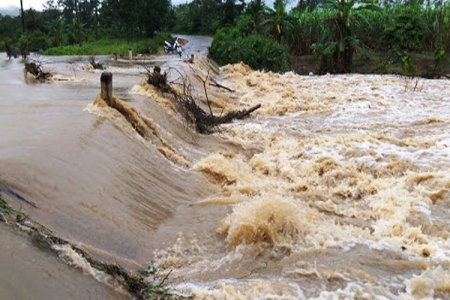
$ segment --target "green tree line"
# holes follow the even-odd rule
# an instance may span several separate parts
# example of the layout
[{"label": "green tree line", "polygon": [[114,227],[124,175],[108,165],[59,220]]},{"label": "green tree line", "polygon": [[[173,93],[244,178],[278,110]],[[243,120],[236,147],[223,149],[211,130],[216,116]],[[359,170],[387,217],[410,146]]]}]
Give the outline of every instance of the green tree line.
[{"label": "green tree line", "polygon": [[434,64],[446,62],[450,46],[450,10],[447,2],[440,0],[355,0],[300,0],[287,11],[284,0],[276,0],[270,7],[260,0],[195,0],[175,6],[168,0],[47,0],[42,11],[30,9],[23,12],[24,22],[22,27],[21,16],[0,16],[0,40],[30,51],[75,45],[82,47],[87,43],[102,40],[121,39],[128,43],[145,40],[139,50],[143,52],[162,46],[165,35],[152,44],[148,40],[159,36],[163,32],[210,35],[215,37],[209,50],[211,56],[221,64],[243,61],[254,68],[278,71],[286,71],[292,68],[292,62],[298,57],[315,55],[320,62],[320,71],[338,73],[352,72],[354,55],[371,57],[375,53],[387,53],[386,63],[393,61],[400,63],[404,70],[413,70],[411,58],[414,54],[431,53]]},{"label": "green tree line", "polygon": [[24,19],[24,29],[21,24],[21,15],[16,17],[0,15],[0,40],[12,45],[32,51],[45,50],[52,47],[58,47],[77,44],[81,47],[85,42],[96,41],[100,39],[122,38],[128,42],[144,38],[153,38],[158,31],[170,29],[173,25],[173,11],[169,0],[55,0],[48,0],[44,5],[44,9],[40,11],[29,9],[22,12]]},{"label": "green tree line", "polygon": [[216,30],[209,53],[221,64],[244,61],[254,68],[281,71],[292,69],[291,59],[306,56],[315,56],[319,63],[318,72],[344,73],[352,72],[354,55],[363,56],[368,62],[381,57],[383,61],[378,61],[380,72],[386,72],[390,65],[396,64],[401,68],[396,71],[410,74],[421,71],[414,68],[414,61],[418,62],[417,56],[427,60],[421,64],[431,64],[430,68],[425,72],[437,72],[438,66],[449,66],[450,35],[450,9],[447,2],[439,1],[414,1],[398,2],[386,1],[379,3],[373,0],[343,0],[299,1],[293,9],[286,11],[283,1],[275,1],[273,8],[263,6],[255,10],[255,6],[247,5],[232,27],[221,27]]}]

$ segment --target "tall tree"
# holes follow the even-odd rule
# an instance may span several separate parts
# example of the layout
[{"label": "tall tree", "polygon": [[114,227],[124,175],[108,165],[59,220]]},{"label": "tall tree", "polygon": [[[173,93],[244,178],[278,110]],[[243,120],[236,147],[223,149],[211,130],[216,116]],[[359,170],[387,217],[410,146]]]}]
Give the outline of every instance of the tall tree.
[{"label": "tall tree", "polygon": [[322,1],[320,0],[299,0],[297,4],[296,9],[300,11],[304,11],[306,10],[311,11],[317,8]]},{"label": "tall tree", "polygon": [[42,12],[42,18],[47,21],[45,22],[49,24],[60,18],[61,14],[60,9],[59,11],[57,3],[54,2],[57,0],[47,0],[43,5],[44,8]]},{"label": "tall tree", "polygon": [[82,43],[82,37],[81,30],[82,24],[80,19],[79,10],[79,5],[78,0],[57,0],[58,5],[62,10],[62,16],[66,19],[66,23],[70,26],[69,30],[71,34],[73,40],[72,42],[78,43],[81,47]]},{"label": "tall tree", "polygon": [[222,26],[232,25],[234,24],[236,19],[242,12],[245,6],[245,4],[244,0],[239,0],[239,5],[238,3],[237,5],[235,0],[224,0],[226,1],[222,4],[223,10],[222,8],[223,14],[223,15],[221,23]]},{"label": "tall tree", "polygon": [[275,10],[265,6],[265,20],[261,21],[261,25],[270,25],[271,30],[273,35],[277,41],[281,42],[281,36],[287,31],[293,28],[293,23],[296,22],[296,19],[287,14],[285,10],[283,0],[278,0],[273,4],[277,6]]},{"label": "tall tree", "polygon": [[[358,50],[362,52],[366,52],[352,33],[351,26],[352,23],[367,22],[362,13],[366,10],[378,10],[380,9],[373,0],[326,0],[324,4],[325,8],[333,10],[337,12],[335,17],[325,21],[335,33],[325,31],[332,39],[325,42],[325,46],[322,53],[322,71],[337,73],[346,73],[351,72],[354,51]],[[329,59],[331,54],[331,60]]]},{"label": "tall tree", "polygon": [[142,19],[145,25],[145,32],[148,37],[153,37],[156,32],[160,30],[164,26],[163,21],[169,11],[170,5],[170,0],[145,0],[145,8],[143,11]]},{"label": "tall tree", "polygon": [[81,24],[79,15],[79,11],[78,0],[74,0],[75,8],[75,17],[77,28],[77,37],[79,45],[82,46],[81,31]]},{"label": "tall tree", "polygon": [[[137,35],[141,35],[144,31],[146,18],[151,18],[148,16],[153,16],[152,11],[146,8],[146,0],[129,0],[125,1],[115,0],[104,0],[99,11],[99,18],[103,27],[108,28],[110,35],[117,37],[125,37],[129,40]],[[156,22],[162,22],[159,18]],[[149,21],[155,21],[154,19]]]},{"label": "tall tree", "polygon": [[25,22],[24,13],[23,6],[23,2],[24,1],[20,0],[21,10],[21,14],[22,26],[22,30],[24,34],[25,31]]}]

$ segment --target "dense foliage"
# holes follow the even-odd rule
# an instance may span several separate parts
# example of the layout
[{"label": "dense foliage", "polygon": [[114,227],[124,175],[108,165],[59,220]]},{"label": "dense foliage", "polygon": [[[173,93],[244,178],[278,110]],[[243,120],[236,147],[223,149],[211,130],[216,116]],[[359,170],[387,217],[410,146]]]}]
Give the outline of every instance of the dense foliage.
[{"label": "dense foliage", "polygon": [[[438,63],[449,65],[450,36],[450,9],[445,2],[427,3],[412,1],[407,3],[391,1],[379,4],[372,0],[338,0],[302,1],[287,13],[281,0],[276,0],[273,9],[262,6],[256,15],[249,4],[242,13],[253,22],[247,21],[253,32],[268,38],[273,37],[280,46],[287,48],[290,55],[294,57],[316,54],[318,63],[317,72],[343,73],[351,72],[354,55],[365,56],[368,60],[381,53],[384,61],[376,63],[383,65],[379,71],[387,71],[390,65],[398,64],[402,72],[409,73],[416,69],[412,66],[416,54],[428,53],[429,61],[436,71]],[[282,57],[278,51],[275,56],[265,60],[263,67],[254,63],[267,54],[262,51],[253,54],[249,57],[242,56],[252,39],[250,34],[242,34],[241,15],[233,28],[220,29],[216,32],[210,54],[221,63],[231,63],[241,59],[255,68],[276,69],[271,67],[271,63]],[[236,44],[240,42],[240,49]]]},{"label": "dense foliage", "polygon": [[[48,0],[41,11],[30,9],[26,10],[19,16],[14,17],[0,15],[0,41],[24,49],[31,51],[45,50],[52,47],[57,47],[77,45],[82,48],[85,42],[97,41],[103,39],[123,40],[127,43],[134,44],[139,40],[139,47],[136,51],[151,52],[155,47],[151,43],[150,38],[154,38],[156,33],[165,29],[170,29],[174,24],[173,10],[169,0],[129,0],[125,1],[117,0]],[[64,51],[60,50],[51,50],[55,53]],[[121,48],[128,49],[126,45]],[[23,27],[21,15],[23,17]]]},{"label": "dense foliage", "polygon": [[253,20],[248,16],[242,16],[238,21],[236,27],[227,27],[218,30],[209,49],[210,55],[215,58],[218,63],[221,64],[244,62],[254,69],[265,69],[273,71],[282,72],[289,70],[289,55],[286,47],[278,42],[274,37],[262,35],[256,31],[256,26]]},{"label": "dense foliage", "polygon": [[412,57],[428,52],[433,57],[432,63],[448,63],[450,44],[450,10],[448,4],[442,0],[409,0],[404,2],[399,0],[385,0],[381,4],[374,0],[300,0],[296,3],[288,2],[291,9],[287,9],[285,0],[275,0],[273,4],[259,0],[194,0],[175,6],[168,0],[48,0],[42,11],[28,9],[18,16],[0,15],[0,42],[31,51],[42,49],[54,54],[75,53],[108,54],[112,51],[124,55],[130,46],[137,52],[155,52],[167,35],[159,32],[169,32],[210,35],[215,36],[209,53],[221,64],[243,61],[254,68],[281,71],[288,70],[292,57],[316,55],[321,72],[339,73],[352,71],[352,63],[354,55],[366,54],[368,58],[381,53],[386,54],[386,64],[400,62],[407,70],[411,70]]}]

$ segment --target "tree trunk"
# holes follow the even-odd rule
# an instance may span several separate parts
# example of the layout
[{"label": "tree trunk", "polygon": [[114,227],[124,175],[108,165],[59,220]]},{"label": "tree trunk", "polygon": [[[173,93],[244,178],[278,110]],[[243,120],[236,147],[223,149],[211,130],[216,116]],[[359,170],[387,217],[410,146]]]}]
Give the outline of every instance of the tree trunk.
[{"label": "tree trunk", "polygon": [[78,43],[80,47],[82,46],[81,33],[80,22],[79,13],[78,0],[75,0],[75,14],[77,25],[77,35]]},{"label": "tree trunk", "polygon": [[95,28],[95,37],[97,38],[99,37],[98,32],[98,5],[97,0],[95,0],[94,3],[95,22],[94,26]]},{"label": "tree trunk", "polygon": [[[334,58],[334,72],[339,74],[342,73],[347,73],[351,72],[352,61],[353,57],[353,48],[347,38],[351,36],[351,30],[345,23],[344,19],[340,16],[338,16],[337,19],[336,33],[335,36],[337,43],[333,58]],[[344,48],[341,52],[340,45],[343,41],[344,45]]]},{"label": "tree trunk", "polygon": [[25,32],[25,21],[24,17],[23,2],[24,1],[20,0],[21,10],[21,14],[22,28],[24,34]]}]

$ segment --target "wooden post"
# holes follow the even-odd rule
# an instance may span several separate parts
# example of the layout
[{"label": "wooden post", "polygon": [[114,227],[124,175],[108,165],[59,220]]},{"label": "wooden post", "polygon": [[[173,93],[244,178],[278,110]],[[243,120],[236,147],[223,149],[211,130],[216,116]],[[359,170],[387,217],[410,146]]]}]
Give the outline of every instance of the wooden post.
[{"label": "wooden post", "polygon": [[110,72],[103,72],[101,75],[101,97],[111,108],[112,106],[112,73]]},{"label": "wooden post", "polygon": [[129,59],[131,63],[132,60],[132,49],[129,49]]},{"label": "wooden post", "polygon": [[165,79],[161,73],[161,69],[159,66],[155,66],[153,72],[153,83],[156,87],[160,88],[162,84],[165,84]]}]

